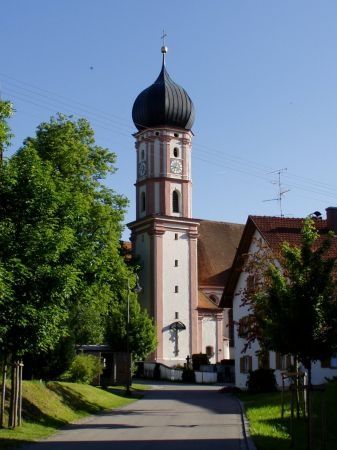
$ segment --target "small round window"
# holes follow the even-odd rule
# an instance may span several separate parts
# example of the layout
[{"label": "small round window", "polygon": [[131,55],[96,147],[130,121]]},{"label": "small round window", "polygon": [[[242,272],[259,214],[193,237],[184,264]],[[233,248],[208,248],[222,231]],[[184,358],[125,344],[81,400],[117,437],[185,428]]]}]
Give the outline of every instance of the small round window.
[{"label": "small round window", "polygon": [[154,135],[159,136],[159,132],[158,131],[154,133],[156,134]]},{"label": "small round window", "polygon": [[179,134],[178,133],[174,133],[174,137],[179,137]]},{"label": "small round window", "polygon": [[179,155],[179,150],[176,146],[173,151],[174,157],[178,157]]}]

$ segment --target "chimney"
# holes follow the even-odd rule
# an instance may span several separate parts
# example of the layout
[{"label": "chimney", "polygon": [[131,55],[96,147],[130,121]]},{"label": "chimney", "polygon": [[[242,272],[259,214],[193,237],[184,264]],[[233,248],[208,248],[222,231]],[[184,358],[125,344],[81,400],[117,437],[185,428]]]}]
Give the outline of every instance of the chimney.
[{"label": "chimney", "polygon": [[327,221],[327,225],[328,229],[332,231],[336,234],[337,234],[337,207],[329,207],[327,208],[326,209]]}]

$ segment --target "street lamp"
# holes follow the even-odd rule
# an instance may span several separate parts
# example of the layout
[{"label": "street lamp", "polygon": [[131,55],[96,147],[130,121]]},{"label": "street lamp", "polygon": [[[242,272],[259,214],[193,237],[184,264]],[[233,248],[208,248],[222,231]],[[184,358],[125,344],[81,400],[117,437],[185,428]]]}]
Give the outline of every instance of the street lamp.
[{"label": "street lamp", "polygon": [[139,285],[138,276],[137,274],[136,276],[136,285],[132,290],[130,287],[130,281],[128,278],[127,285],[127,330],[126,341],[127,363],[127,371],[126,394],[130,396],[130,389],[132,382],[132,370],[131,364],[132,366],[130,347],[130,292],[132,291],[138,294],[142,291],[142,287]]}]

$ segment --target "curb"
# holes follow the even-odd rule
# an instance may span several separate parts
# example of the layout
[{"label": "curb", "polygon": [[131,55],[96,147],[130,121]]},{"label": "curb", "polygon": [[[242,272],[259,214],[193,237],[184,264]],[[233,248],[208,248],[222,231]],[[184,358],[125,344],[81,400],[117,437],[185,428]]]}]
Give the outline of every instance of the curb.
[{"label": "curb", "polygon": [[242,425],[242,430],[244,439],[244,443],[245,444],[241,445],[241,450],[256,450],[255,444],[254,443],[250,435],[249,430],[249,422],[245,414],[245,411],[243,403],[236,397],[236,399],[239,405]]}]

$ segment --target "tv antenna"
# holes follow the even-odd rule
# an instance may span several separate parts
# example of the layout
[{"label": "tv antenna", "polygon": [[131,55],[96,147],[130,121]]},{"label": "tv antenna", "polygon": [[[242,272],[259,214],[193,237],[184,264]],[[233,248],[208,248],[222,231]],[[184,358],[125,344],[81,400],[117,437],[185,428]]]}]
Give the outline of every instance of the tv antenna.
[{"label": "tv antenna", "polygon": [[277,185],[278,188],[277,197],[272,199],[263,200],[263,202],[277,201],[279,203],[280,217],[284,217],[283,211],[282,208],[282,201],[283,197],[286,193],[290,191],[290,189],[284,190],[282,189],[281,178],[281,174],[287,171],[287,168],[283,168],[275,171],[269,172],[267,173],[270,174],[277,174],[277,180],[272,182],[272,184]]}]

